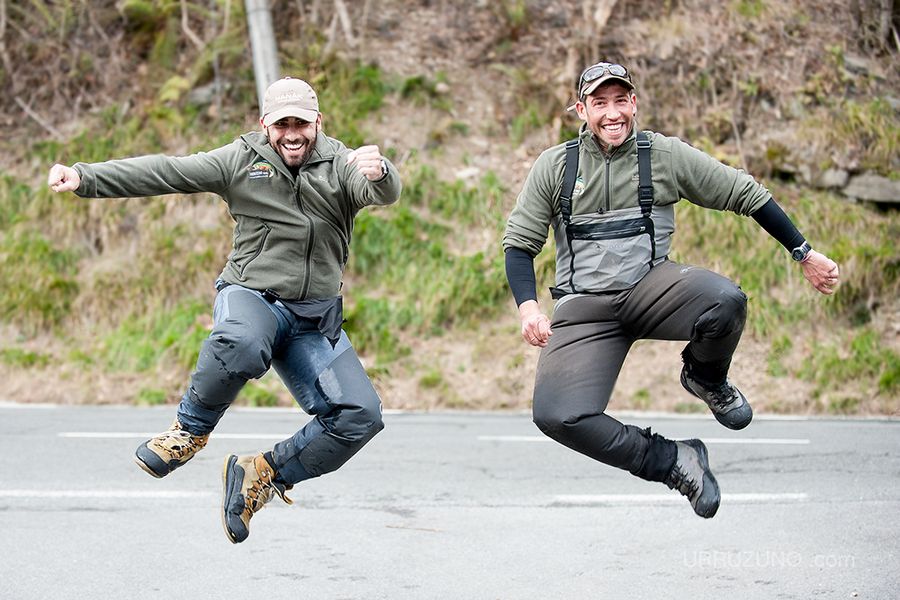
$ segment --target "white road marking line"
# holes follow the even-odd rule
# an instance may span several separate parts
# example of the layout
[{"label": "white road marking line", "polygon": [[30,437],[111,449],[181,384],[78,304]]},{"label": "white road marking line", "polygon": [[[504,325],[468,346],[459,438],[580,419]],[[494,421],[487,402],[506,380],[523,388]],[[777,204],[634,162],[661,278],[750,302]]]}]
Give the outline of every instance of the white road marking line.
[{"label": "white road marking line", "polygon": [[[596,495],[554,495],[554,503],[576,505],[615,504],[657,504],[680,503],[686,501],[679,495],[647,494],[600,494]],[[720,495],[723,502],[744,503],[756,503],[778,501],[807,501],[809,496],[805,493],[728,493]]]},{"label": "white road marking line", "polygon": [[793,438],[702,438],[702,441],[707,444],[760,444],[783,445],[807,445],[811,443],[809,439]]},{"label": "white road marking line", "polygon": [[[707,444],[764,444],[781,445],[805,445],[810,444],[810,439],[775,438],[702,438],[702,441]],[[483,435],[476,438],[480,441],[515,442],[554,442],[551,438],[544,436],[499,435]]]},{"label": "white road marking line", "polygon": [[[159,434],[159,432],[148,433],[150,432],[60,432],[57,437],[68,438],[118,439],[141,439],[145,440]],[[282,434],[260,433],[214,433],[211,434],[211,439],[242,439],[283,440],[291,437],[295,432]]]},{"label": "white road marking line", "polygon": [[204,498],[214,497],[218,495],[212,492],[190,491],[149,491],[121,490],[44,490],[14,489],[12,490],[0,490],[0,498],[73,499],[167,499]]}]

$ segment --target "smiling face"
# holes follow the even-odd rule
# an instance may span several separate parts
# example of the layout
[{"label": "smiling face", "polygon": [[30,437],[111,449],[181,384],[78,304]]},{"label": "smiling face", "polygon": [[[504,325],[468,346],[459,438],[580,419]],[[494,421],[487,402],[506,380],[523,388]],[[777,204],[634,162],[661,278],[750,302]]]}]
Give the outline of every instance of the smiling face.
[{"label": "smiling face", "polygon": [[612,83],[600,85],[593,93],[576,103],[575,107],[579,117],[586,122],[587,126],[600,143],[603,149],[607,151],[614,147],[621,145],[630,135],[636,113],[637,100],[633,91],[617,83]]},{"label": "smiling face", "polygon": [[277,121],[268,127],[262,126],[269,139],[270,144],[282,158],[288,167],[297,167],[303,164],[311,153],[315,145],[316,138],[321,126],[321,114],[313,121],[306,121],[293,117],[286,117]]}]

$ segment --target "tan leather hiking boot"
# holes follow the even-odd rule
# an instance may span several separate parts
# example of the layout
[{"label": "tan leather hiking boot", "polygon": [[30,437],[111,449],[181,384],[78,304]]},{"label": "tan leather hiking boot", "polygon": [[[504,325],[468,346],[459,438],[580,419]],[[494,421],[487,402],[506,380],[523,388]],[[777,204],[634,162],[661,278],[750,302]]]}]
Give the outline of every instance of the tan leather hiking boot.
[{"label": "tan leather hiking boot", "polygon": [[253,515],[264,507],[264,505],[276,495],[289,505],[293,503],[285,494],[292,486],[274,482],[275,472],[262,453],[255,455],[240,456],[230,455],[225,460],[223,474],[223,524],[226,532],[232,543],[240,543],[249,536],[249,522]]},{"label": "tan leather hiking boot", "polygon": [[185,430],[176,417],[171,427],[166,431],[152,438],[137,448],[135,455],[135,462],[145,471],[154,477],[161,478],[184,464],[206,445],[210,435],[196,436]]}]

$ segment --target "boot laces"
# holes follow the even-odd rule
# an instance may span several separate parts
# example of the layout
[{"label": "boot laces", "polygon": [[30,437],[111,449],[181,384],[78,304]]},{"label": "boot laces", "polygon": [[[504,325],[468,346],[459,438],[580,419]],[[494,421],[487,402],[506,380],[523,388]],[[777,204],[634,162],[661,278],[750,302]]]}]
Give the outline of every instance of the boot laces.
[{"label": "boot laces", "polygon": [[710,388],[709,391],[712,398],[712,402],[718,409],[726,409],[735,400],[735,395],[733,392],[733,388],[727,380],[726,381]]},{"label": "boot laces", "polygon": [[670,489],[678,489],[678,492],[692,500],[699,490],[699,483],[679,466],[676,466],[673,470],[670,482],[666,482]]},{"label": "boot laces", "polygon": [[272,472],[267,469],[261,472],[258,472],[258,476],[247,491],[246,498],[246,505],[252,514],[259,511],[268,502],[277,494],[286,504],[292,504],[292,500],[285,495],[285,490],[281,490],[281,486],[272,480]]},{"label": "boot laces", "polygon": [[185,430],[177,429],[169,429],[158,436],[152,441],[157,445],[175,458],[179,459],[186,455],[195,453],[205,445],[204,440],[204,436],[194,436]]}]

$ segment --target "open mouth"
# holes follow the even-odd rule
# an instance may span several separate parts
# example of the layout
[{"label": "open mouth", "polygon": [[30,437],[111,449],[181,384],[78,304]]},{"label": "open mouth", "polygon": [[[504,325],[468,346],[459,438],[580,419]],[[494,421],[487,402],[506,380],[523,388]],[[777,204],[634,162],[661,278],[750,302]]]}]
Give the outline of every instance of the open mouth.
[{"label": "open mouth", "polygon": [[624,123],[610,123],[602,126],[602,129],[606,132],[612,135],[616,135],[622,133],[624,130]]},{"label": "open mouth", "polygon": [[304,143],[295,143],[291,144],[285,143],[280,144],[284,149],[290,153],[298,153],[302,151],[306,144]]}]

